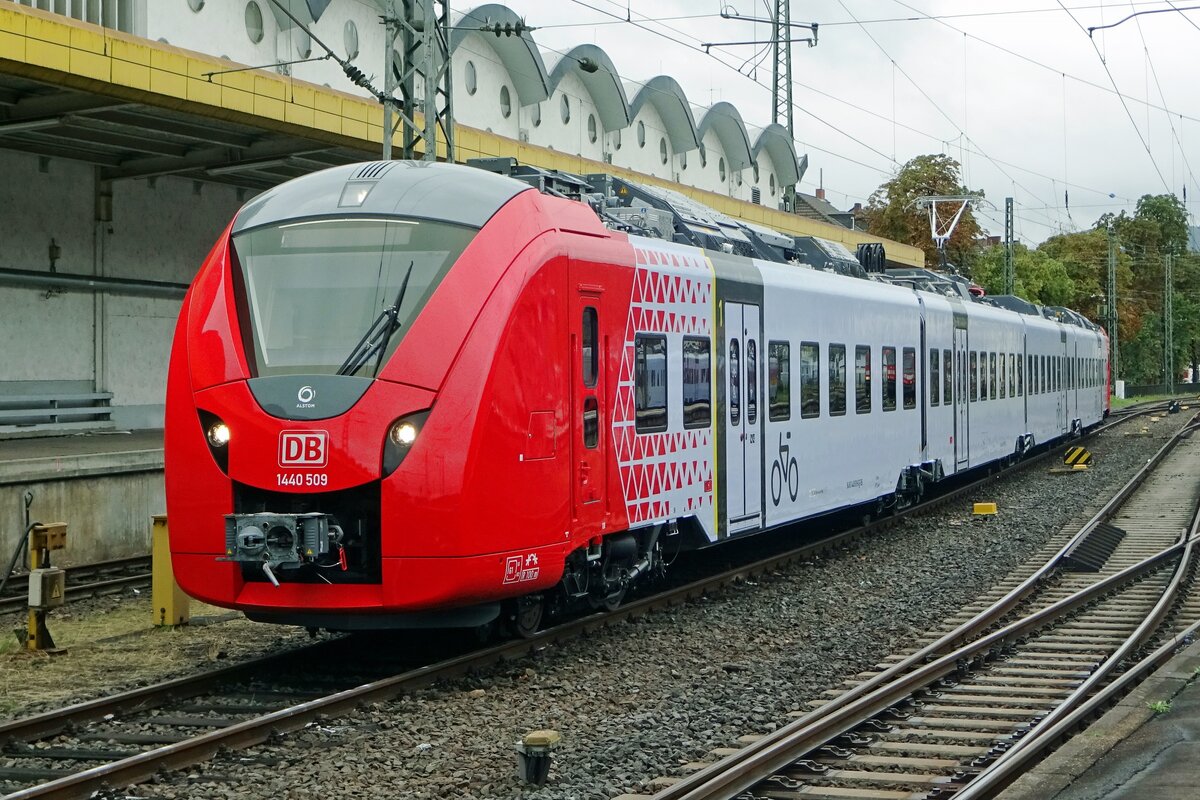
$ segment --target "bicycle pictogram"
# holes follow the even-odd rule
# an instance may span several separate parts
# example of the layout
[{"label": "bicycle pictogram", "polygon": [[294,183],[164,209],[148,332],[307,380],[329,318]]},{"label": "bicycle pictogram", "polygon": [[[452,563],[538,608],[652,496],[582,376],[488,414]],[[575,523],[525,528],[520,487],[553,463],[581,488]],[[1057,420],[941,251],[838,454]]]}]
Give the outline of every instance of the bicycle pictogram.
[{"label": "bicycle pictogram", "polygon": [[[779,454],[772,464],[771,475],[771,492],[773,504],[778,507],[782,498],[784,485],[786,481],[789,497],[794,503],[797,499],[799,488],[799,470],[797,459],[790,455],[790,445],[784,443],[785,434],[781,432],[779,439]],[[792,434],[788,431],[785,436],[790,440]]]}]

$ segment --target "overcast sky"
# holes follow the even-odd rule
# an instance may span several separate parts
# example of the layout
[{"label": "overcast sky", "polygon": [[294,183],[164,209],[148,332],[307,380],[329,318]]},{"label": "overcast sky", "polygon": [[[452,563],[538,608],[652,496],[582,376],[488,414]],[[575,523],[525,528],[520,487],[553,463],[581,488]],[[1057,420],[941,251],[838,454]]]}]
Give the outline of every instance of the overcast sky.
[{"label": "overcast sky", "polygon": [[[1003,234],[1004,197],[1015,197],[1017,239],[1033,245],[1056,233],[1090,227],[1101,213],[1133,208],[1139,196],[1170,191],[1182,197],[1186,184],[1189,213],[1195,212],[1200,192],[1192,167],[1200,174],[1200,1],[1030,0],[791,0],[792,22],[818,22],[819,46],[793,45],[795,125],[798,152],[810,155],[801,190],[811,193],[822,178],[830,200],[842,208],[864,201],[899,165],[920,154],[946,152],[962,162],[966,186],[984,192],[995,209],[983,209],[981,222],[994,233]],[[768,0],[627,0],[634,25],[626,22],[626,0],[506,0],[506,4],[539,29],[532,34],[541,47],[563,51],[584,41],[598,44],[610,54],[623,78],[638,81],[663,72],[676,78],[694,104],[731,99],[750,125],[771,122],[771,59],[767,50],[755,72],[754,46],[713,48],[713,57],[704,56],[700,43],[769,38],[769,27],[720,18],[722,6],[744,15],[767,16]],[[1162,9],[1169,12],[1139,16],[1089,38],[1086,28],[1114,23],[1134,13]]]}]

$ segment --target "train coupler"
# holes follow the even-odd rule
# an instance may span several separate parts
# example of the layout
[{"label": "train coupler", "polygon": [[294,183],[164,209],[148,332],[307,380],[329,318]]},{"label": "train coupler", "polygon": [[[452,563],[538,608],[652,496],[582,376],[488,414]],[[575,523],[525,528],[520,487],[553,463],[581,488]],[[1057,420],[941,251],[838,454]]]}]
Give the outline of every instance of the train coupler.
[{"label": "train coupler", "polygon": [[256,513],[225,515],[225,556],[217,560],[261,565],[265,577],[275,586],[280,586],[279,575],[283,570],[317,562],[333,552],[337,552],[337,561],[344,564],[343,536],[340,527],[331,523],[328,515],[319,513],[289,514]]}]

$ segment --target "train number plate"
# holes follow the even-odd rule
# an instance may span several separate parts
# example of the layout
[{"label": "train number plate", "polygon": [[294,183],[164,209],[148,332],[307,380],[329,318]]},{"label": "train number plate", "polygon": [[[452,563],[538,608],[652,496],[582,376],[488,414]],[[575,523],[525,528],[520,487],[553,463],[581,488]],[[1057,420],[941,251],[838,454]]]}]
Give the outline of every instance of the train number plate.
[{"label": "train number plate", "polygon": [[328,475],[321,473],[309,473],[277,473],[277,485],[284,487],[323,487],[328,485]]}]

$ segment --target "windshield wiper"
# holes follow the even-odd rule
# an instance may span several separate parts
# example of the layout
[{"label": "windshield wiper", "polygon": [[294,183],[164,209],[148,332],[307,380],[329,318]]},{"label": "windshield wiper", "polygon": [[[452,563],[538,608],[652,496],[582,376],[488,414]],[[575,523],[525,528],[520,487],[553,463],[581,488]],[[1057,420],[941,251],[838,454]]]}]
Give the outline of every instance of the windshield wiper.
[{"label": "windshield wiper", "polygon": [[[414,264],[411,260],[394,303],[380,313],[336,372],[337,375],[353,375],[373,357],[377,355],[381,358],[394,331],[399,327],[398,315]],[[376,373],[380,364],[376,363]]]}]

